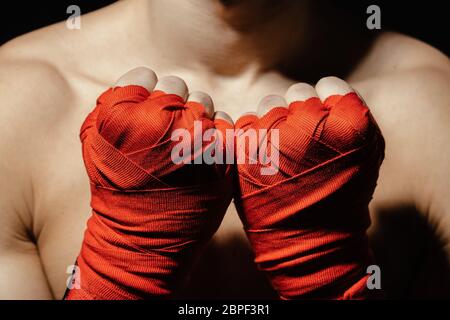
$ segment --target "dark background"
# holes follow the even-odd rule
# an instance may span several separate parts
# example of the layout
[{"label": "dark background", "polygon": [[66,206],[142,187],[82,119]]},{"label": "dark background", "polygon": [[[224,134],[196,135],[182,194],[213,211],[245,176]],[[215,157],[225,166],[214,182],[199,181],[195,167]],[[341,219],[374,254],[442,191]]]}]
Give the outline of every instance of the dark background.
[{"label": "dark background", "polygon": [[[430,0],[421,2],[392,0],[374,1],[360,0],[358,1],[334,1],[339,5],[350,11],[361,20],[361,26],[365,26],[365,22],[367,18],[366,9],[370,4],[376,4],[381,7],[382,17],[382,30],[395,30],[420,39],[434,46],[449,55],[450,49],[447,21],[446,1]],[[74,4],[79,5],[83,13],[98,9],[115,1],[109,0],[77,0],[67,1],[63,0],[53,1],[44,1],[18,1],[8,2],[7,8],[3,3],[0,14],[0,44],[22,34],[67,18],[66,10],[69,5]]]}]

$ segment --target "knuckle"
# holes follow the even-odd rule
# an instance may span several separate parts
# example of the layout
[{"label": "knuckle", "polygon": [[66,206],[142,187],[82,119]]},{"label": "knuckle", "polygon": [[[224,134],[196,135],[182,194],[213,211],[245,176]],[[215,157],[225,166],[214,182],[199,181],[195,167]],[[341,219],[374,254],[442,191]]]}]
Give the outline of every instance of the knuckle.
[{"label": "knuckle", "polygon": [[343,151],[347,151],[353,148],[359,147],[365,144],[369,140],[375,126],[373,118],[367,108],[358,110],[354,110],[351,112],[341,112],[339,110],[330,115],[327,121],[326,130],[328,133],[328,137],[332,139],[337,148]]}]

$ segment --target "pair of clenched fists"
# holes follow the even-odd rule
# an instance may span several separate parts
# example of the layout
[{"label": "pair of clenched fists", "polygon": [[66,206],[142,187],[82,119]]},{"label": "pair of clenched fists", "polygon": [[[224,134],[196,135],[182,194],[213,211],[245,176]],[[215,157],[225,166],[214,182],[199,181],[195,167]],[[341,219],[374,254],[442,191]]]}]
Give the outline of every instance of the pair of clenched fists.
[{"label": "pair of clenched fists", "polygon": [[[255,253],[255,262],[268,276],[282,299],[314,298],[324,299],[351,299],[368,298],[373,295],[367,288],[367,267],[372,262],[365,232],[370,223],[368,206],[375,188],[380,166],[384,156],[384,140],[368,109],[355,92],[343,81],[336,78],[324,78],[314,88],[306,84],[293,85],[287,92],[285,97],[269,96],[262,100],[258,113],[244,115],[234,124],[224,112],[214,112],[211,99],[204,93],[188,93],[183,81],[174,77],[157,78],[148,68],[138,68],[124,75],[117,84],[99,97],[96,108],[88,116],[81,129],[84,162],[90,179],[92,215],[88,222],[76,269],[79,286],[66,291],[66,299],[135,299],[171,297],[182,283],[200,249],[215,233],[233,196],[241,219]],[[192,140],[199,138],[194,128],[200,124],[201,131],[216,130],[209,141],[188,141],[191,153],[181,155],[185,161],[173,162],[173,150],[180,142],[173,139],[173,131],[186,130]],[[195,159],[212,150],[244,155],[238,163],[223,162],[195,164]],[[256,156],[263,148],[272,159],[276,155],[276,167]],[[252,148],[251,135],[244,136],[251,130],[257,133],[256,147]],[[241,141],[230,141],[229,129],[237,132],[233,139]],[[261,169],[268,166],[273,170],[266,174]]]}]

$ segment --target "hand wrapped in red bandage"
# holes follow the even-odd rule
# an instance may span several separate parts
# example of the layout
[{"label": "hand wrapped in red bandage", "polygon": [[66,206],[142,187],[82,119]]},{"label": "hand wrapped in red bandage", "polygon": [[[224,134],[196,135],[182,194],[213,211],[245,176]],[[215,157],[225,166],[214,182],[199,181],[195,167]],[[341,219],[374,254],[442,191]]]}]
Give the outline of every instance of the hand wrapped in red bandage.
[{"label": "hand wrapped in red bandage", "polygon": [[[236,124],[236,129],[245,131],[238,138],[241,144],[237,152],[244,152],[247,161],[238,165],[239,177],[238,181],[239,193],[236,197],[237,208],[255,253],[255,261],[260,269],[265,271],[281,299],[362,299],[379,295],[367,289],[367,268],[372,262],[366,234],[370,221],[368,206],[375,188],[379,170],[384,156],[384,140],[368,109],[355,92],[342,80],[335,78],[325,78],[317,84],[316,89],[306,84],[298,84],[291,87],[284,98],[270,95],[261,102],[258,115],[244,115]],[[260,140],[259,151],[266,150],[269,158],[279,157],[262,165],[248,164],[259,155],[249,149],[249,143],[241,137],[251,130],[257,131],[268,130]],[[263,167],[272,169],[262,175]],[[262,143],[268,144],[262,149]]]},{"label": "hand wrapped in red bandage", "polygon": [[[133,299],[171,297],[182,284],[197,253],[216,231],[231,200],[231,189],[230,168],[225,164],[202,165],[186,164],[192,162],[214,143],[217,147],[225,147],[224,135],[217,135],[209,142],[204,142],[199,136],[206,130],[215,128],[221,131],[233,127],[231,123],[217,116],[212,119],[212,103],[209,97],[200,93],[191,94],[186,103],[187,88],[180,78],[167,77],[160,80],[153,91],[157,77],[148,69],[140,68],[132,71],[120,80],[117,87],[101,95],[93,112],[88,116],[81,129],[84,162],[90,179],[92,215],[88,222],[81,250],[77,260],[80,289],[74,288],[66,293],[66,299]],[[171,134],[176,129],[186,129],[192,140],[187,142],[192,148],[192,154],[182,154],[184,162],[175,163],[171,153],[178,141],[173,141]],[[194,121],[199,121],[202,132],[194,132]],[[201,144],[195,147],[194,139],[200,139]]]}]

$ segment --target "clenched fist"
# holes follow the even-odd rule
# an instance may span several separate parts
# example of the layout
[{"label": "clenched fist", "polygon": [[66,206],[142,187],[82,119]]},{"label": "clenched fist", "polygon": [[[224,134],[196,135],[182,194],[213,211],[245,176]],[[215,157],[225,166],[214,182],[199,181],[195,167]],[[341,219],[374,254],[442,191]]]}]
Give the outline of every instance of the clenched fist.
[{"label": "clenched fist", "polygon": [[[342,80],[330,77],[322,79],[315,88],[306,84],[296,84],[288,90],[285,97],[269,96],[262,100],[257,114],[247,114],[237,121],[235,129],[242,129],[241,136],[250,130],[264,133],[265,137],[260,137],[260,149],[274,152],[278,158],[270,163],[255,165],[248,164],[255,154],[245,142],[240,144],[241,152],[245,153],[249,160],[238,165],[236,201],[239,213],[256,256],[255,260],[261,270],[265,271],[282,299],[315,298],[348,299],[368,298],[377,295],[367,289],[367,268],[372,262],[366,234],[370,221],[368,206],[375,188],[381,163],[384,157],[384,140],[368,108],[350,86]],[[277,165],[272,174],[262,174],[261,168]]]}]

